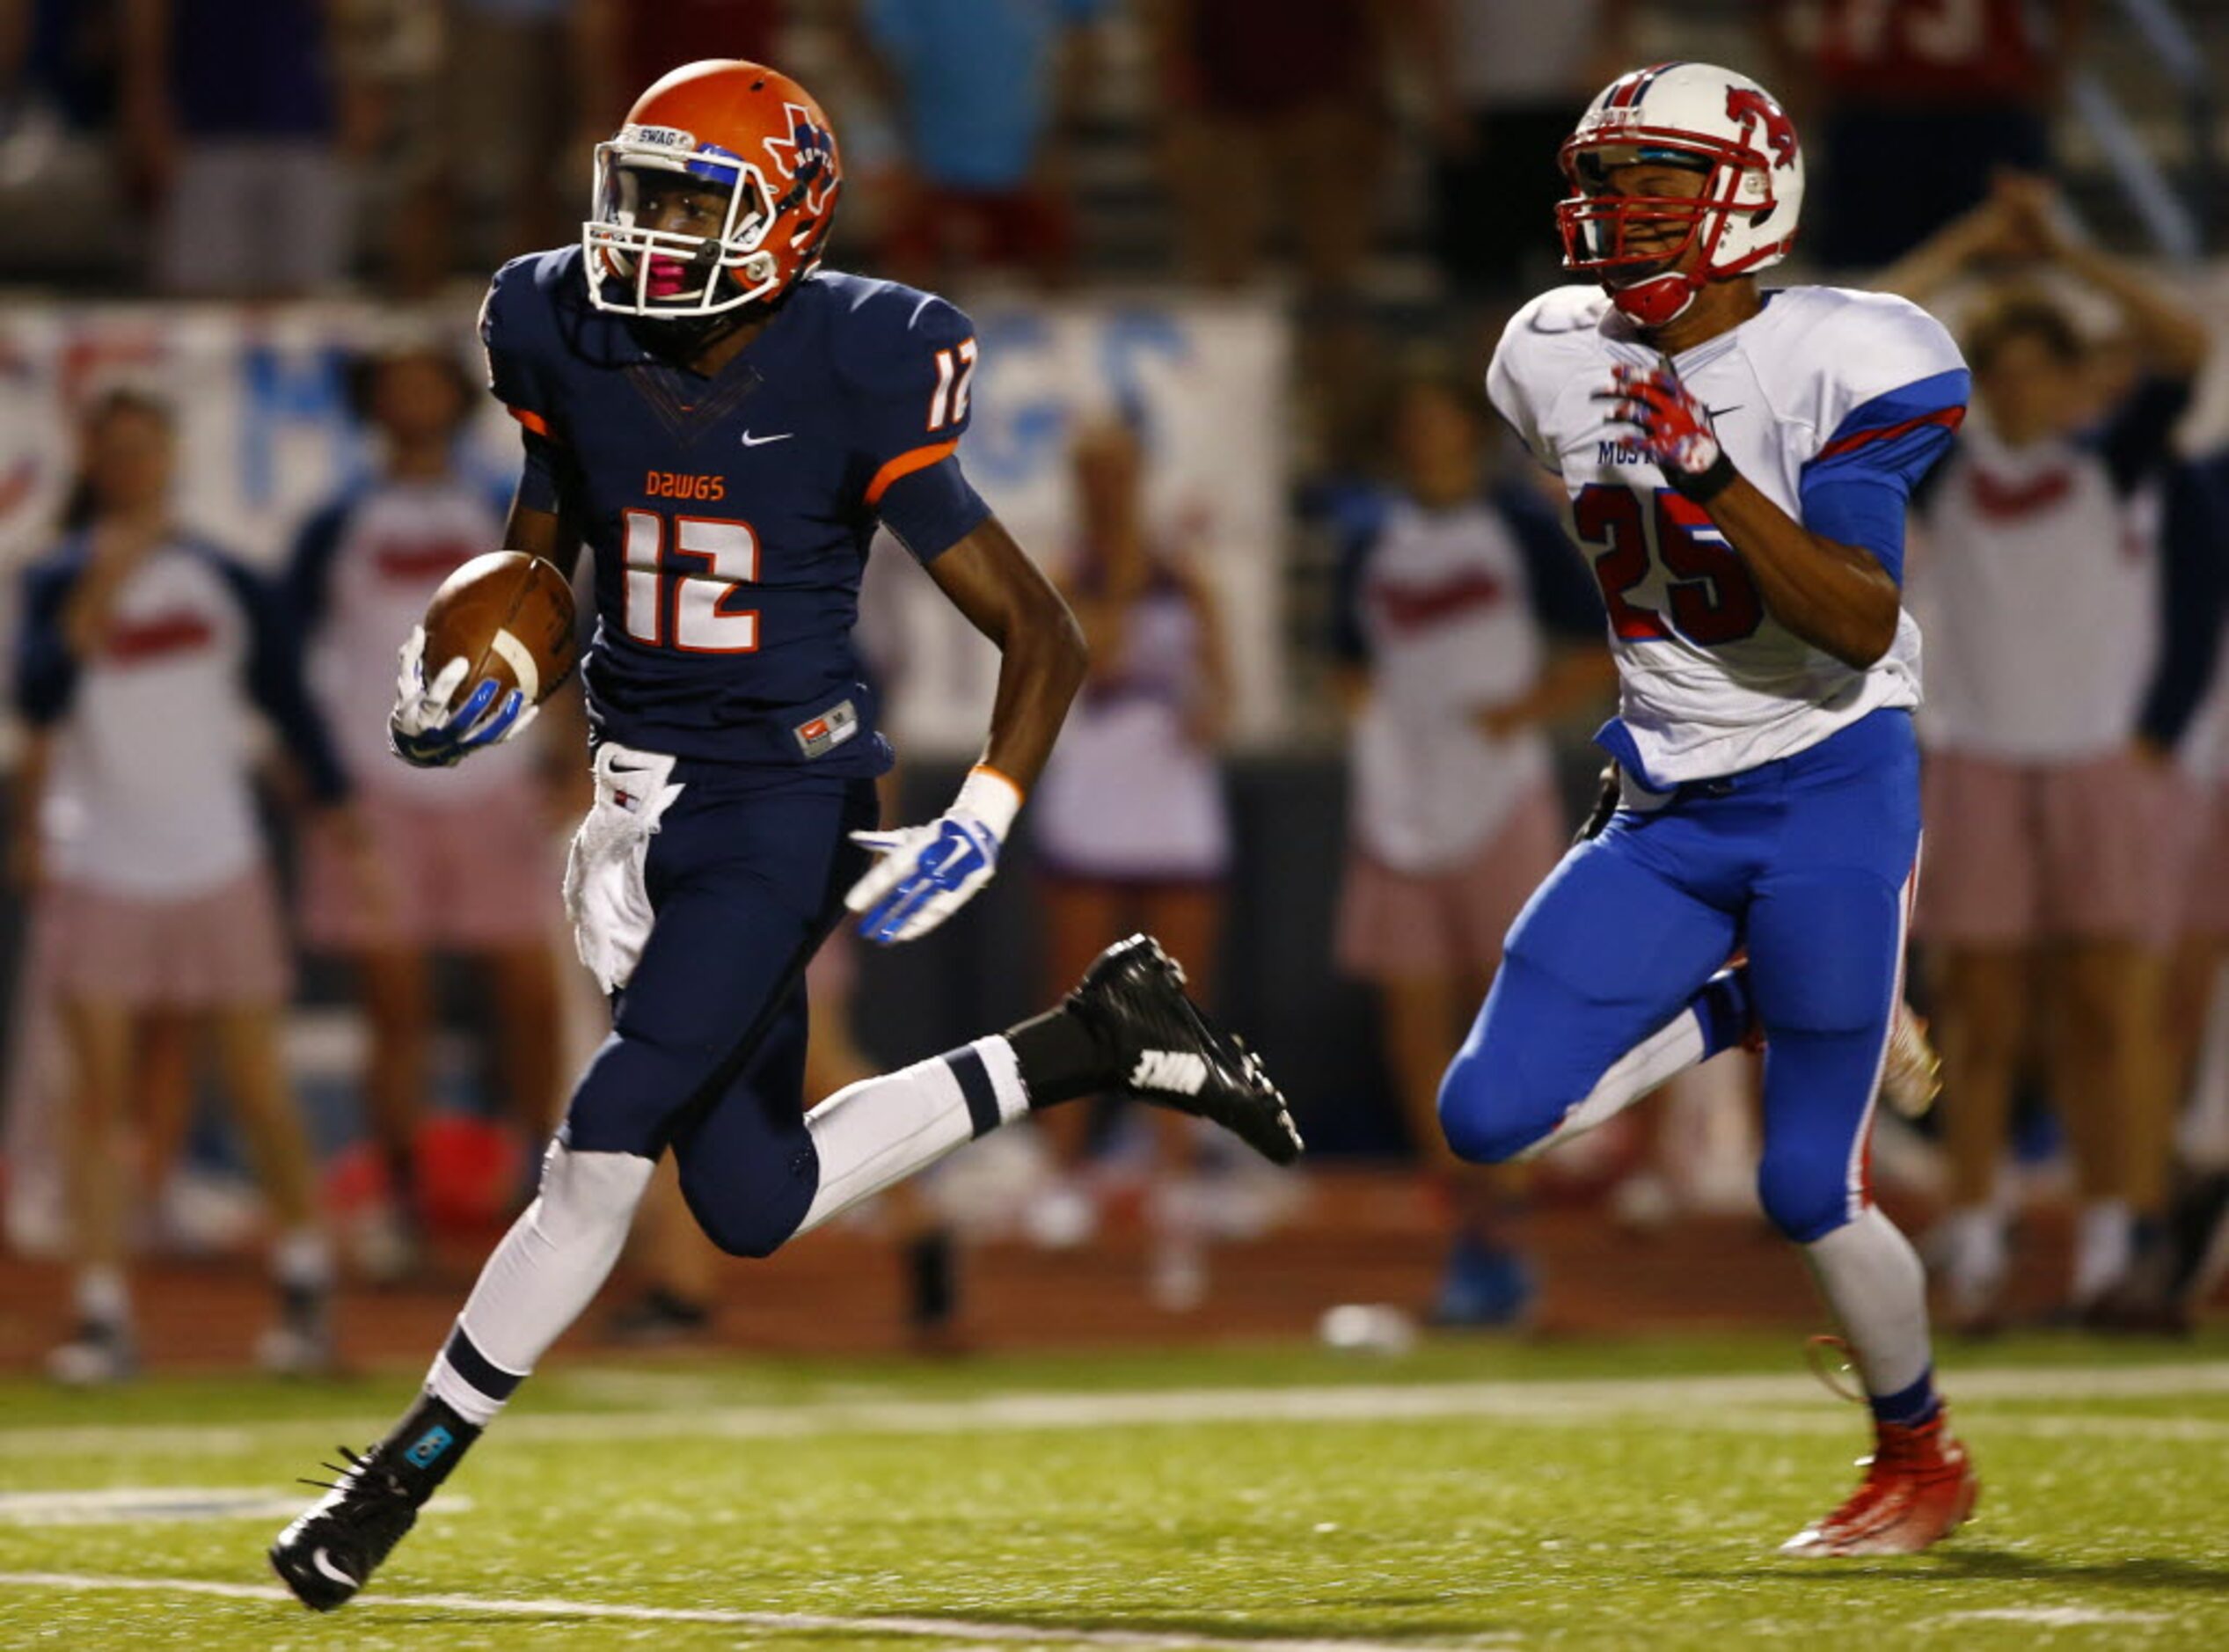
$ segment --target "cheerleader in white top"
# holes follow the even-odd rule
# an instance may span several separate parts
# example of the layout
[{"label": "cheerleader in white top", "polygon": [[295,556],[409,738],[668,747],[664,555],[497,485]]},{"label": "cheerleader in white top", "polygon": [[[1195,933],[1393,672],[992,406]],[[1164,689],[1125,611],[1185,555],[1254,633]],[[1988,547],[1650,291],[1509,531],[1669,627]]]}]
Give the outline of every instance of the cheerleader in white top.
[{"label": "cheerleader in white top", "polygon": [[252,785],[251,720],[257,712],[274,727],[317,802],[372,879],[324,727],[303,693],[294,640],[275,593],[239,561],[176,527],[168,507],[176,449],[167,407],[135,391],[115,391],[97,404],[86,422],[77,523],[59,545],[26,571],[15,679],[15,706],[31,727],[15,840],[17,866],[37,887],[44,958],[74,1072],[66,1135],[78,1331],[52,1356],[52,1374],[72,1384],[112,1381],[129,1375],[136,1361],[124,1272],[128,1198],[118,1156],[150,1027],[182,1013],[208,1035],[270,1206],[282,1312],[260,1349],[267,1366],[295,1372],[331,1364],[330,1260],[315,1202],[314,1166],[279,1052],[279,1019],[291,990],[290,966]]},{"label": "cheerleader in white top", "polygon": [[[1067,980],[1109,942],[1136,930],[1157,935],[1202,992],[1212,995],[1219,954],[1231,836],[1217,746],[1229,699],[1227,645],[1211,583],[1179,548],[1156,535],[1146,518],[1142,442],[1129,424],[1111,419],[1084,429],[1071,452],[1078,518],[1076,552],[1063,587],[1091,646],[1092,668],[1034,798],[1032,837],[1046,922],[1049,978]],[[1188,1168],[1195,1140],[1189,1119],[1155,1115],[1159,1163],[1151,1196],[1155,1239],[1150,1285],[1163,1305],[1180,1310],[1199,1303],[1205,1287],[1202,1202]],[[1074,1177],[1032,1216],[1053,1231],[1068,1212],[1069,1237],[1087,1230],[1089,1195]],[[1074,1109],[1044,1115],[1064,1170],[1079,1166],[1089,1115]]]},{"label": "cheerleader in white top", "polygon": [[1981,259],[2072,276],[2110,303],[2137,354],[2138,378],[2120,389],[2101,383],[2106,365],[2056,298],[2034,286],[1997,289],[1966,321],[1976,403],[1955,454],[1926,482],[1918,500],[1926,537],[1911,590],[1930,634],[1929,698],[1920,718],[1929,830],[1917,924],[1938,989],[1955,1208],[1945,1230],[1952,1313],[1975,1327],[1995,1322],[2006,1268],[2006,1218],[1994,1195],[2014,1085],[2031,1045],[2043,1039],[2043,1071],[2068,1132],[2082,1202],[2068,1296],[2076,1312],[2111,1319],[2130,1275],[2139,1230],[2154,1230],[2167,1209],[2172,1098],[2161,1040],[2163,971],[2183,857],[2171,852],[2182,808],[2172,755],[2146,725],[2145,702],[2160,662],[2162,550],[2148,504],[2174,461],[2173,436],[2208,349],[2204,325],[2144,279],[2062,233],[2053,196],[2036,180],[2006,180],[1990,201],[1882,274],[1882,284],[1920,297]]},{"label": "cheerleader in white top", "polygon": [[1569,837],[1544,725],[1607,702],[1616,672],[1602,643],[1602,604],[1542,494],[1513,479],[1488,487],[1484,456],[1486,406],[1474,386],[1424,373],[1398,387],[1388,424],[1399,486],[1352,504],[1344,522],[1335,643],[1341,698],[1349,710],[1349,844],[1334,946],[1340,969],[1377,990],[1387,1063],[1408,1126],[1437,1171],[1455,1233],[1432,1312],[1436,1323],[1485,1327],[1522,1320],[1534,1300],[1535,1282],[1520,1239],[1518,1169],[1471,1169],[1455,1161],[1436,1122],[1440,1076],[1501,960],[1502,938],[1534,888],[1560,859]]},{"label": "cheerleader in white top", "polygon": [[460,362],[435,340],[399,340],[355,364],[354,402],[381,445],[380,473],[318,510],[300,530],[288,571],[287,592],[308,654],[311,684],[331,727],[387,881],[382,901],[369,903],[350,872],[348,852],[329,831],[313,831],[304,843],[300,914],[305,947],[348,959],[369,1030],[364,1086],[369,1122],[383,1158],[391,1202],[362,1232],[364,1263],[380,1276],[406,1272],[418,1253],[413,1137],[424,1107],[435,1018],[431,971],[436,952],[461,955],[486,985],[497,1069],[511,1115],[530,1140],[544,1133],[559,1098],[558,976],[552,936],[559,868],[552,829],[559,811],[552,789],[579,765],[543,765],[552,745],[540,727],[452,770],[420,770],[393,760],[381,713],[393,676],[395,639],[410,634],[434,589],[461,563],[501,545],[507,501],[458,471],[453,447],[472,393]]}]

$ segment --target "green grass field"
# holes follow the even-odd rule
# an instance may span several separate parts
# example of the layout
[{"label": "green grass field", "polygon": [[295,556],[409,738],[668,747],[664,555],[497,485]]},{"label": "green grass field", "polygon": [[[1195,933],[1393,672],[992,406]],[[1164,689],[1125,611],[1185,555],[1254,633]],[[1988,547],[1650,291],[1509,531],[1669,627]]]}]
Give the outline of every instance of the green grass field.
[{"label": "green grass field", "polygon": [[406,1394],[407,1377],[321,1389],[167,1380],[97,1400],[0,1384],[0,1648],[1042,1647],[1451,1648],[1487,1647],[1717,1648],[1771,1641],[1823,1647],[2229,1646],[2229,1342],[2123,1347],[2034,1341],[1954,1357],[1950,1392],[1986,1481],[1979,1521],[1937,1553],[1914,1561],[1825,1565],[1780,1561],[1774,1546],[1852,1485],[1863,1420],[1810,1382],[1787,1338],[1577,1347],[1432,1346],[1400,1360],[1286,1349],[917,1365],[885,1363],[564,1369],[532,1384],[357,1604],[324,1619],[276,1598],[261,1550],[335,1440],[361,1444]]}]

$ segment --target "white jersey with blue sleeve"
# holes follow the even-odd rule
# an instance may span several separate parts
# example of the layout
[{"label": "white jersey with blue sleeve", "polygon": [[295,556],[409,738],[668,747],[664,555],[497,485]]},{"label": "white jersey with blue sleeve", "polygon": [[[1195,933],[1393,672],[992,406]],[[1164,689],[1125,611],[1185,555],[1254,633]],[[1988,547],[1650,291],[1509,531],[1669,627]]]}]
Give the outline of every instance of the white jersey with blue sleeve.
[{"label": "white jersey with blue sleeve", "polygon": [[[1699,505],[1674,492],[1597,396],[1619,362],[1652,368],[1663,359],[1595,287],[1552,289],[1521,310],[1506,328],[1487,374],[1488,395],[1535,458],[1562,479],[1569,502],[1566,527],[1599,582],[1621,680],[1620,713],[1597,738],[1641,783],[1655,790],[1738,772],[1801,751],[1881,708],[1916,706],[1920,698],[1920,637],[1907,612],[1888,652],[1869,668],[1851,667],[1795,637],[1769,614],[1741,558]],[[1905,510],[1912,486],[1942,453],[1963,414],[1970,379],[1953,340],[1934,318],[1902,298],[1823,287],[1769,291],[1758,316],[1671,359],[1673,369],[1708,410],[1718,441],[1743,478],[1816,533],[1871,551],[1901,583]]]}]

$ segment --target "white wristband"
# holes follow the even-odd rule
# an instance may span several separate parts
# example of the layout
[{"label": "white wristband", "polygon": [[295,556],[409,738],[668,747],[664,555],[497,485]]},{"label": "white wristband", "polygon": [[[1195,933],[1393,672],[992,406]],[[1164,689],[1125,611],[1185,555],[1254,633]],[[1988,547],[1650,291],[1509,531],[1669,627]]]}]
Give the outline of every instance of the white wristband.
[{"label": "white wristband", "polygon": [[1024,798],[1017,784],[988,765],[979,764],[971,769],[954,799],[953,811],[967,814],[983,823],[1002,845],[1007,838]]}]

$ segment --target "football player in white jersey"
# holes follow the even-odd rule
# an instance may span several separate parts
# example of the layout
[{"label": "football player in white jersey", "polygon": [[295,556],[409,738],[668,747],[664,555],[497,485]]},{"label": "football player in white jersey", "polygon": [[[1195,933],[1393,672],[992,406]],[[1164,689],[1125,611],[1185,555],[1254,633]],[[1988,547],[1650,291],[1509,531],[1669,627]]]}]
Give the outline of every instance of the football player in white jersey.
[{"label": "football player in white jersey", "polygon": [[1904,300],[1824,288],[1761,289],[1755,275],[1786,255],[1801,206],[1803,162],[1793,123],[1765,88],[1720,67],[1672,62],[1631,72],[1597,95],[1560,153],[1574,194],[1558,208],[1567,267],[1600,284],[1548,291],[1511,320],[1488,372],[1488,393],[1536,458],[1564,481],[1572,536],[1600,582],[1621,680],[1620,711],[1597,737],[1623,771],[1623,803],[1601,832],[1571,852],[1518,917],[1487,1004],[1442,1085],[1441,1120],[1456,1152],[1482,1162],[1519,1159],[1604,1119],[1677,1069],[1761,1028],[1766,1038],[1760,1198],[1768,1215],[1802,1249],[1846,1335],[1875,1416],[1877,1447],[1860,1490],[1787,1544],[1801,1555],[1901,1554],[1928,1547],[1970,1512],[1978,1482],[1934,1389],[1920,1261],[1870,1198],[1867,1168],[1870,1120],[1899,1005],[1907,901],[1920,837],[1917,757],[1911,713],[1919,697],[1919,638],[1899,593],[1906,501],[1963,415],[1969,375],[1944,329]]}]

